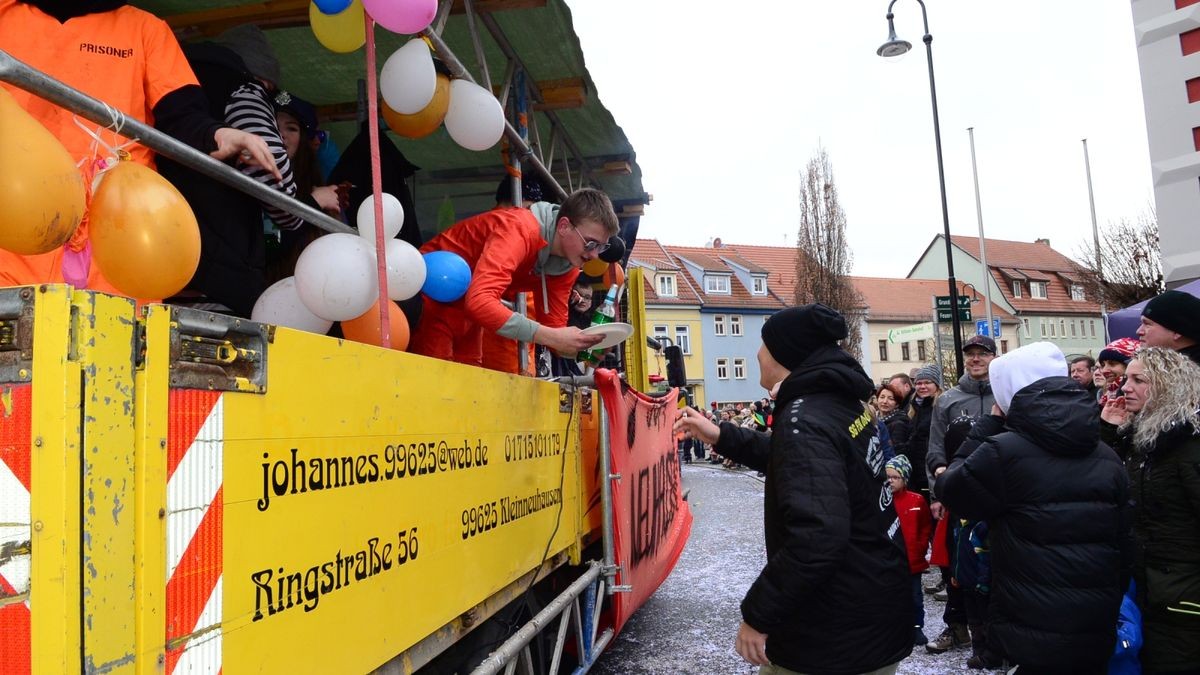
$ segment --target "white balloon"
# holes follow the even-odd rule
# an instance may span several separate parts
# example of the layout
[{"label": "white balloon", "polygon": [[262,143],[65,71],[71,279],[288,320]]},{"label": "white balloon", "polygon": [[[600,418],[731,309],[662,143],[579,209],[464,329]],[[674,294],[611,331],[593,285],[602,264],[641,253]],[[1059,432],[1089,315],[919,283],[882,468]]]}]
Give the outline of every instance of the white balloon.
[{"label": "white balloon", "polygon": [[273,324],[313,333],[324,334],[331,328],[333,322],[316,316],[302,303],[296,290],[295,277],[288,277],[275,283],[265,290],[257,300],[252,310],[251,319],[257,322]]},{"label": "white balloon", "polygon": [[380,75],[379,85],[382,97],[389,107],[398,113],[411,115],[421,111],[432,101],[436,88],[436,73],[431,53],[425,41],[418,38],[411,40],[391,55],[385,63]]},{"label": "white balloon", "polygon": [[398,239],[392,239],[387,242],[387,247],[385,253],[389,299],[397,301],[407,300],[419,293],[426,280],[426,267],[423,257],[418,250],[406,241]]},{"label": "white balloon", "polygon": [[378,295],[376,262],[371,248],[363,238],[351,234],[335,233],[322,236],[308,245],[298,258],[295,271],[296,289],[303,304],[315,315],[329,321],[342,321],[360,316],[372,306]]},{"label": "white balloon", "polygon": [[505,120],[503,110],[499,102],[492,93],[481,87],[465,80],[456,79],[451,82],[449,107],[444,122],[447,131],[454,141],[466,149],[480,151],[489,149],[501,139],[505,128]]},{"label": "white balloon", "polygon": [[[385,192],[382,196],[383,205],[384,233],[385,240],[389,240],[395,237],[402,228],[404,220],[404,212],[402,206],[397,198]],[[361,202],[356,215],[356,220],[359,236],[368,242],[371,250],[375,250],[375,224],[374,199],[373,195]]]}]

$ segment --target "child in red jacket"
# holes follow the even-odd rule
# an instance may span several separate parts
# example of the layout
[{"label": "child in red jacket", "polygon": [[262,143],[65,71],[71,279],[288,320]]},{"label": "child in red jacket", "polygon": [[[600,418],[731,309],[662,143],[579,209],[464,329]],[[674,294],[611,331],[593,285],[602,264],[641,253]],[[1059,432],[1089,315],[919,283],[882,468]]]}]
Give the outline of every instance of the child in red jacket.
[{"label": "child in red jacket", "polygon": [[924,622],[924,595],[922,591],[921,575],[930,566],[925,556],[932,530],[932,522],[930,510],[923,496],[906,488],[912,469],[911,463],[905,455],[897,455],[886,463],[885,470],[895,509],[898,516],[901,532],[904,537],[908,554],[915,614],[914,645],[925,645],[928,641],[923,632]]}]

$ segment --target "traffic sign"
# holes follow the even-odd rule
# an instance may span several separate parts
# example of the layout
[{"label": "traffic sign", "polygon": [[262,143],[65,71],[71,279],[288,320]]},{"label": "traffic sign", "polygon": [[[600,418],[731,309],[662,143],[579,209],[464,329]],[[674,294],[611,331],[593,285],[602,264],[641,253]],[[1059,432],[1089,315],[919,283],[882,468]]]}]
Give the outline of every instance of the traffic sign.
[{"label": "traffic sign", "polygon": [[[947,295],[945,296],[935,296],[935,305],[938,310],[951,309],[951,296]],[[970,296],[960,295],[958,298],[958,305],[959,309],[969,309],[971,304]]]},{"label": "traffic sign", "polygon": [[976,326],[977,334],[996,338],[1001,337],[1001,324],[999,319],[993,319],[993,330],[989,333],[986,319],[978,319],[976,322]]},{"label": "traffic sign", "polygon": [[[937,318],[939,322],[953,322],[952,310],[939,308],[937,311]],[[968,322],[972,320],[971,309],[959,309],[958,312],[960,322]]]}]

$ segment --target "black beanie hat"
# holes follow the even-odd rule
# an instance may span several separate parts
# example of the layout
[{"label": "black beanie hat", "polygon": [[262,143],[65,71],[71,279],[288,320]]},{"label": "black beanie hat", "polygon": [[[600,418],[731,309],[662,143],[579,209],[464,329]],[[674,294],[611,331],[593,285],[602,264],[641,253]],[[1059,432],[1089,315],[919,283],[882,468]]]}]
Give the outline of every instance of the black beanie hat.
[{"label": "black beanie hat", "polygon": [[845,318],[835,310],[819,303],[799,307],[787,308],[771,316],[764,322],[761,332],[762,341],[774,359],[788,370],[794,369],[813,351],[820,347],[831,346],[848,335]]},{"label": "black beanie hat", "polygon": [[1200,299],[1190,294],[1175,290],[1168,290],[1152,299],[1144,307],[1142,315],[1170,330],[1190,339],[1200,341]]}]

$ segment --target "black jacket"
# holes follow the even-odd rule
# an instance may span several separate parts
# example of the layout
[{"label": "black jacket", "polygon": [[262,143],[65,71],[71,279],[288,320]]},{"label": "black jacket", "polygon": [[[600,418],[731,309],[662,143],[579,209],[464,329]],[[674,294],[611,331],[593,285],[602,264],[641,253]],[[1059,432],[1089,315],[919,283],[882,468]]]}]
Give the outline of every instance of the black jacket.
[{"label": "black jacket", "polygon": [[914,468],[909,483],[909,489],[915,492],[924,492],[928,498],[929,482],[925,467],[930,434],[930,429],[935,400],[932,396],[919,400],[914,397],[911,406],[916,415],[911,419],[911,432],[909,437],[906,455]]},{"label": "black jacket", "polygon": [[764,519],[768,562],[741,604],[744,621],[767,636],[767,655],[771,662],[790,670],[818,674],[853,674],[874,670],[899,661],[911,652],[913,640],[909,570],[903,543],[888,537],[896,516],[882,479],[882,457],[872,417],[861,402],[871,395],[871,383],[855,360],[838,348],[814,351],[783,383],[778,394],[771,435],[723,423],[715,452],[766,473]]},{"label": "black jacket", "polygon": [[[201,259],[188,289],[202,293],[209,299],[231,308],[236,315],[248,318],[256,300],[266,288],[266,260],[262,208],[259,202],[248,195],[164,157],[157,160],[159,172],[178,189],[190,204],[197,218],[202,242]],[[209,112],[215,119],[224,119],[225,108],[231,93],[251,79],[240,57],[225,47],[209,43],[188,46],[185,53],[203,88],[210,105]]]},{"label": "black jacket", "polygon": [[1190,359],[1195,363],[1200,364],[1200,344],[1195,345],[1178,350],[1182,354]]},{"label": "black jacket", "polygon": [[[901,408],[880,419],[886,426],[895,454],[903,454],[916,466],[920,466],[910,454],[909,443],[912,432],[912,420],[908,417],[906,409]],[[910,483],[909,490],[918,491],[924,482],[922,480],[921,485],[914,486]]]},{"label": "black jacket", "polygon": [[1067,376],[1044,378],[1016,392],[1006,419],[988,415],[980,419],[937,484],[941,499],[957,517],[989,521],[993,576],[989,608],[989,641],[1013,663],[1065,672],[1103,668],[1114,650],[1116,621],[1132,563],[1128,478],[1116,454],[1099,439],[1098,410],[1086,392]]},{"label": "black jacket", "polygon": [[1185,423],[1159,435],[1151,449],[1145,452],[1133,450],[1129,435],[1119,435],[1118,444],[1126,450],[1134,510],[1134,527],[1137,543],[1135,574],[1139,593],[1138,602],[1143,611],[1145,643],[1141,655],[1143,664],[1156,672],[1174,672],[1200,666],[1200,617],[1194,613],[1200,610],[1200,521],[1200,434]]}]

